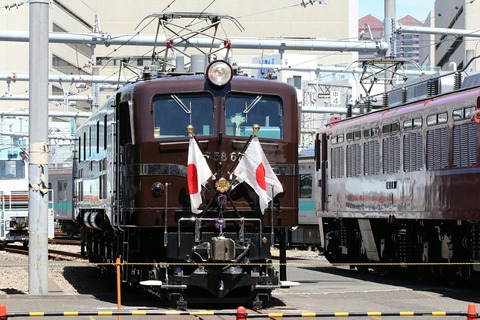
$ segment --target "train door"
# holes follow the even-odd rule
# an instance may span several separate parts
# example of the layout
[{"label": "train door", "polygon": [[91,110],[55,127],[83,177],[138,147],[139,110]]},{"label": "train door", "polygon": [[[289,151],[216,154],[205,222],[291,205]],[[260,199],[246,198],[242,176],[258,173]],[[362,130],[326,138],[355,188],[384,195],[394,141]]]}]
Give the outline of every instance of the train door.
[{"label": "train door", "polygon": [[[319,243],[319,239],[318,220],[316,212],[315,196],[316,176],[313,148],[311,149],[311,155],[299,154],[299,201],[298,224],[298,228],[292,228],[290,236],[292,245],[311,246],[317,246]],[[308,151],[308,148],[301,152]]]},{"label": "train door", "polygon": [[126,151],[127,145],[131,145],[133,142],[133,136],[132,132],[133,128],[132,119],[133,106],[131,102],[127,103],[119,103],[116,107],[115,114],[114,131],[115,142],[113,146],[112,154],[115,159],[114,171],[113,176],[115,180],[112,185],[114,186],[112,204],[113,202],[114,208],[113,213],[114,217],[112,221],[115,226],[120,227],[124,223],[123,210],[124,203],[121,199],[125,199],[125,183],[124,168],[126,160]]},{"label": "train door", "polygon": [[314,190],[315,190],[316,206],[317,215],[319,223],[320,239],[320,246],[325,249],[325,241],[322,218],[320,212],[327,211],[328,209],[327,185],[328,173],[327,145],[327,137],[326,133],[317,134],[315,142],[315,168],[317,173],[316,175],[317,179]]},{"label": "train door", "polygon": [[315,156],[317,176],[319,178],[317,182],[317,196],[319,207],[318,205],[316,210],[327,211],[328,198],[327,197],[327,188],[328,170],[327,147],[327,141],[326,134],[325,133],[317,135],[315,150]]}]

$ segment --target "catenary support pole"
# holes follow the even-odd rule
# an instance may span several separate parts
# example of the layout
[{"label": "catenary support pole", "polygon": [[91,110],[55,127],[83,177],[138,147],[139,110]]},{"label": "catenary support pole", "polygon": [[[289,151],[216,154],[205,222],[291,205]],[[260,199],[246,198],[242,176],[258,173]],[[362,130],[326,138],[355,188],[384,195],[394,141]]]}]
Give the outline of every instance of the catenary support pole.
[{"label": "catenary support pole", "polygon": [[385,5],[384,12],[385,16],[384,19],[384,33],[385,41],[388,45],[385,55],[386,58],[394,58],[396,55],[396,47],[395,49],[396,41],[396,37],[395,33],[396,27],[396,0],[385,0],[384,5]]},{"label": "catenary support pole", "polygon": [[29,218],[28,222],[29,232],[29,295],[43,295],[48,293],[48,180],[48,69],[49,63],[48,59],[49,11],[49,0],[29,0],[29,30],[30,34],[29,49],[29,73],[30,77],[29,90],[29,117],[33,120],[29,122]]}]

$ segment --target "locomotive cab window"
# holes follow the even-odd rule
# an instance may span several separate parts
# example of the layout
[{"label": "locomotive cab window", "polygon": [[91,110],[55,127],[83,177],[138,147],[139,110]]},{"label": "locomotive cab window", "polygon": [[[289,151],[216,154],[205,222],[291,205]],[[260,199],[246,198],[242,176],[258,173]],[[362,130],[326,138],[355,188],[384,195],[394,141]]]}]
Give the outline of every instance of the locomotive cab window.
[{"label": "locomotive cab window", "polygon": [[260,129],[257,135],[258,137],[280,139],[283,137],[282,130],[282,124],[283,112],[281,99],[277,97],[239,93],[231,93],[227,95],[225,103],[226,113],[225,126],[226,124],[226,134],[234,136],[249,136],[252,132],[252,126],[256,124],[260,125]]},{"label": "locomotive cab window", "polygon": [[213,101],[212,96],[206,93],[198,94],[173,94],[156,96],[153,101],[154,123],[154,131],[153,133],[155,138],[184,137],[188,135],[187,128],[189,124],[193,125],[195,134],[199,136],[213,134]]}]

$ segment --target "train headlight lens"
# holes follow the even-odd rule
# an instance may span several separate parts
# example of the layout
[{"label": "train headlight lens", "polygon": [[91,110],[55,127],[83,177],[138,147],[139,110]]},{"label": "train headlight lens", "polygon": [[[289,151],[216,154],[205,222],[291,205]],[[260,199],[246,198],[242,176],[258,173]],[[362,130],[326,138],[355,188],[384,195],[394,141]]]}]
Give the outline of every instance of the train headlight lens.
[{"label": "train headlight lens", "polygon": [[216,86],[223,86],[227,84],[231,81],[233,75],[233,71],[231,66],[226,62],[222,60],[218,60],[210,64],[207,68],[206,74],[208,81],[212,84]]}]

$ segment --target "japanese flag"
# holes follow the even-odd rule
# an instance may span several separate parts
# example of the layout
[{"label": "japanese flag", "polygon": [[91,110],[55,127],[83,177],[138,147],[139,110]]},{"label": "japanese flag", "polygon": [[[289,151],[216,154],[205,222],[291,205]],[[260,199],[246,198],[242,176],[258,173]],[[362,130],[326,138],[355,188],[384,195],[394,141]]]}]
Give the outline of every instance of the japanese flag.
[{"label": "japanese flag", "polygon": [[259,196],[259,202],[262,213],[268,207],[268,203],[279,193],[283,192],[283,187],[272,169],[265,155],[258,139],[256,136],[254,136],[238,164],[234,172],[240,182],[245,182],[250,185]]},{"label": "japanese flag", "polygon": [[211,177],[211,171],[206,160],[195,139],[191,138],[189,144],[188,158],[187,177],[188,189],[190,196],[191,205],[191,209],[193,213],[201,213],[202,211],[197,209],[202,203],[201,190],[201,186],[206,184],[207,180]]}]

